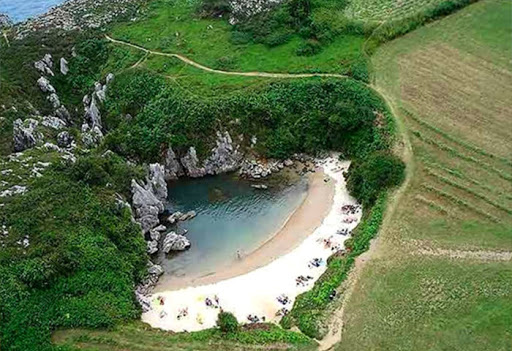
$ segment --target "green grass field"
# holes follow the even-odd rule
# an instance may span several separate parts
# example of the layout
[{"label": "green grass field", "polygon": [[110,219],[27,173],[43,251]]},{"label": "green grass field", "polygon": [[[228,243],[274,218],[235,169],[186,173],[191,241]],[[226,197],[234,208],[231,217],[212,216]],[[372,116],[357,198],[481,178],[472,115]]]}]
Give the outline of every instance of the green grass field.
[{"label": "green grass field", "polygon": [[512,88],[511,40],[512,2],[496,0],[476,3],[449,17],[420,29],[381,47],[373,58],[376,86],[389,97],[405,127],[412,146],[413,156],[411,181],[381,233],[379,242],[372,259],[365,266],[346,305],[342,339],[336,350],[510,350],[512,346],[512,222],[512,108],[509,101]]},{"label": "green grass field", "polygon": [[444,0],[350,0],[345,10],[345,14],[350,18],[372,22],[381,22],[398,19],[412,15],[424,9],[442,2]]}]

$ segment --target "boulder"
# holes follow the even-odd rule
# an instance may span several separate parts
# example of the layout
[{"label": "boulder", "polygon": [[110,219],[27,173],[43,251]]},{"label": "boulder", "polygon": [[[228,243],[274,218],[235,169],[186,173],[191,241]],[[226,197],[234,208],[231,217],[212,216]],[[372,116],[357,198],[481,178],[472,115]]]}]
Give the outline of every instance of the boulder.
[{"label": "boulder", "polygon": [[150,260],[148,267],[148,272],[149,274],[159,276],[163,274],[164,272],[161,266],[157,264],[153,264]]},{"label": "boulder", "polygon": [[252,188],[260,190],[264,190],[268,189],[268,186],[264,184],[255,184],[251,185]]},{"label": "boulder", "polygon": [[177,222],[182,215],[183,217],[183,213],[179,211],[177,211],[169,216],[167,220],[170,224],[173,224]]},{"label": "boulder", "polygon": [[181,215],[178,219],[180,221],[185,221],[194,218],[196,216],[196,212],[194,211],[190,211],[186,213]]},{"label": "boulder", "polygon": [[60,147],[66,147],[70,146],[73,140],[73,139],[69,133],[70,132],[64,131],[62,132],[60,132],[57,136],[57,145]]},{"label": "boulder", "polygon": [[131,184],[133,196],[132,198],[133,206],[137,209],[146,206],[153,206],[157,208],[160,213],[164,211],[164,207],[162,203],[153,193],[150,189],[145,188],[140,185],[133,179]]},{"label": "boulder", "polygon": [[55,110],[61,106],[60,100],[57,94],[55,93],[51,93],[47,98],[47,99],[52,105]]},{"label": "boulder", "polygon": [[171,251],[181,251],[189,248],[191,244],[187,238],[181,235],[179,235],[174,232],[169,232],[165,237],[163,243],[163,249],[164,253],[168,253]]},{"label": "boulder", "polygon": [[142,217],[137,220],[140,223],[143,233],[147,233],[148,232],[155,227],[159,225],[159,218],[151,215],[147,215],[143,217]]},{"label": "boulder", "polygon": [[42,91],[46,93],[54,93],[56,92],[55,89],[50,83],[48,79],[44,77],[40,77],[37,82],[38,85],[41,90]]},{"label": "boulder", "polygon": [[67,75],[69,71],[68,62],[63,56],[60,60],[60,70],[63,75]]},{"label": "boulder", "polygon": [[155,241],[159,241],[160,239],[161,233],[155,229],[153,229],[149,231],[151,240]]},{"label": "boulder", "polygon": [[55,110],[55,116],[59,118],[67,123],[70,123],[71,121],[70,113],[68,111],[65,106],[61,105],[60,107]]},{"label": "boulder", "polygon": [[39,60],[39,61],[34,62],[34,66],[38,71],[44,75],[54,76],[54,74],[51,68],[47,66],[47,65],[43,60]]},{"label": "boulder", "polygon": [[51,128],[57,130],[61,129],[66,127],[66,123],[60,119],[56,117],[50,116],[47,116],[43,117],[41,124],[46,127]]},{"label": "boulder", "polygon": [[29,118],[24,121],[18,119],[13,122],[13,136],[14,150],[17,152],[22,151],[26,149],[34,147],[38,141],[42,140],[43,136],[40,132],[36,131],[38,125],[38,121],[31,118]]},{"label": "boulder", "polygon": [[148,241],[147,244],[147,253],[150,254],[150,255],[155,253],[158,252],[158,242],[156,241]]}]

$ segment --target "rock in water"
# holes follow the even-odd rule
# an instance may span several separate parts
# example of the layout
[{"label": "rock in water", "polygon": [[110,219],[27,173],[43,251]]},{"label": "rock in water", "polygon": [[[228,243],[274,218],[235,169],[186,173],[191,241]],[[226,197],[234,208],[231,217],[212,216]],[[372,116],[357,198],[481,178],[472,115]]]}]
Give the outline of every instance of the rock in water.
[{"label": "rock in water", "polygon": [[13,122],[13,134],[14,150],[17,152],[22,151],[26,149],[34,147],[38,141],[42,140],[43,136],[42,134],[36,131],[38,125],[38,121],[30,118],[23,121],[20,119],[18,119]]},{"label": "rock in water", "polygon": [[181,235],[179,235],[174,232],[169,232],[164,239],[163,244],[163,249],[164,253],[168,253],[172,250],[173,251],[181,251],[189,248],[191,244],[187,238]]}]

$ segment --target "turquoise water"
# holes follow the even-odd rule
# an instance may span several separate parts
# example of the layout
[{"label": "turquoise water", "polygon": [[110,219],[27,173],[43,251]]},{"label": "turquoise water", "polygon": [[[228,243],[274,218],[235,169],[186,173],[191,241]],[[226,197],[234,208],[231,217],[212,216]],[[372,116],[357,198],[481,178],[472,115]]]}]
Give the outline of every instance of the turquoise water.
[{"label": "turquoise water", "polygon": [[60,4],[64,2],[64,0],[0,0],[0,13],[6,14],[15,22],[20,22],[32,17],[45,13],[49,9],[54,6]]},{"label": "turquoise water", "polygon": [[227,265],[237,259],[237,250],[244,256],[257,248],[279,230],[286,220],[303,201],[307,193],[307,179],[304,178],[292,185],[272,187],[266,190],[259,190],[252,188],[250,183],[229,175],[222,175],[208,178],[180,180],[170,184],[169,191],[169,199],[168,210],[185,212],[192,210],[197,211],[197,216],[191,220],[179,223],[179,230],[188,229],[187,236],[191,243],[191,248],[186,251],[171,254],[166,256],[162,254],[157,262],[162,265],[167,276],[194,277],[203,276],[216,271],[219,267]]}]

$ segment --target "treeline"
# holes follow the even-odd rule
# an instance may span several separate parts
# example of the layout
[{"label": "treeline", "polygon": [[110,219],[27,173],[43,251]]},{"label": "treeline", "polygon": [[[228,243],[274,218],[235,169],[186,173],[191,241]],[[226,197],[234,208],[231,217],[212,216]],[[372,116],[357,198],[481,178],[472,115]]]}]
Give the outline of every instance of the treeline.
[{"label": "treeline", "polygon": [[326,79],[291,80],[273,82],[226,96],[208,99],[196,96],[173,85],[166,85],[162,78],[145,71],[131,71],[130,73],[119,75],[109,91],[113,99],[107,99],[107,112],[106,123],[111,129],[106,141],[106,146],[122,155],[145,161],[158,161],[162,150],[170,146],[179,153],[183,153],[191,146],[195,146],[203,157],[209,153],[217,130],[228,129],[234,137],[241,134],[248,138],[256,136],[258,140],[256,148],[260,155],[268,157],[285,158],[296,152],[314,153],[323,150],[341,150],[346,158],[360,158],[375,150],[384,150],[388,148],[393,127],[389,114],[379,96],[364,85],[354,80]]}]

